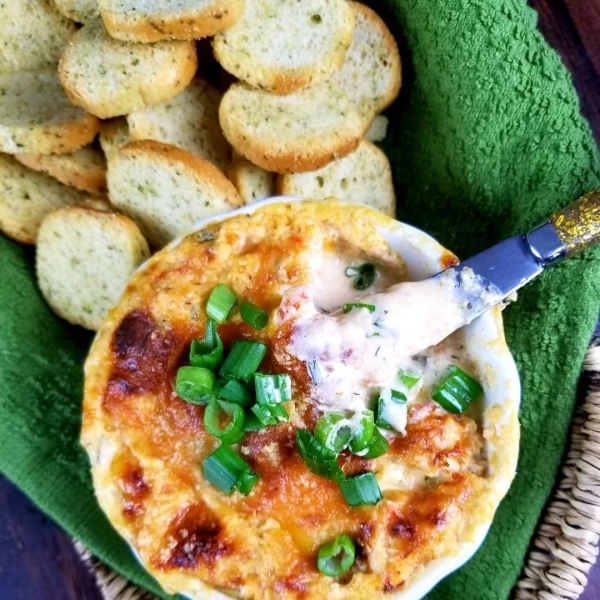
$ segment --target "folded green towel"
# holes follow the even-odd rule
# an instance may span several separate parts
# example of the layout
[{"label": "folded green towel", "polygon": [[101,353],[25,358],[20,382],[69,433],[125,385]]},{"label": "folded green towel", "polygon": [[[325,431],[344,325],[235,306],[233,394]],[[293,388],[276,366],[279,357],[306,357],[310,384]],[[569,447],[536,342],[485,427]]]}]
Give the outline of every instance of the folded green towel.
[{"label": "folded green towel", "polygon": [[[576,96],[563,66],[535,30],[535,15],[522,0],[383,0],[371,3],[391,25],[404,57],[404,88],[401,97],[388,112],[391,123],[385,148],[393,163],[400,218],[427,230],[463,258],[509,235],[527,230],[554,210],[600,184],[600,160],[588,127],[580,116]],[[81,366],[92,336],[57,319],[45,305],[34,283],[33,251],[0,237],[0,469],[52,517],[105,562],[135,582],[161,594],[132,557],[125,543],[115,534],[95,503],[85,455],[78,443],[82,381]],[[521,455],[518,475],[481,550],[469,564],[440,584],[428,597],[438,599],[505,599],[518,578],[531,535],[552,487],[568,433],[581,361],[598,313],[600,298],[600,252],[589,252],[549,271],[521,292],[518,303],[505,310],[507,338],[518,364],[523,386]]]}]

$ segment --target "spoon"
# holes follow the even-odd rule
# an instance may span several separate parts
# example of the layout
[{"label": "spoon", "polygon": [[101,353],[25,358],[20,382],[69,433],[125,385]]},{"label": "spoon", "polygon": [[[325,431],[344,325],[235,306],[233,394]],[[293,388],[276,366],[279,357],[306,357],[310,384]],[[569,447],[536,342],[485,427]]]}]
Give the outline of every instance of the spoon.
[{"label": "spoon", "polygon": [[[546,222],[524,235],[513,236],[448,270],[454,273],[456,284],[464,293],[467,300],[464,311],[463,324],[467,324],[482,313],[505,299],[538,275],[548,266],[557,263],[578,253],[600,241],[600,190],[595,190],[585,195],[566,207],[551,215]],[[473,273],[476,286],[463,286],[461,274],[469,273],[469,269]],[[433,277],[440,277],[443,272]]]},{"label": "spoon", "polygon": [[358,380],[373,384],[387,380],[397,369],[399,362],[437,344],[453,332],[504,300],[539,274],[547,267],[600,242],[600,189],[589,193],[553,215],[543,224],[524,235],[517,235],[507,239],[475,256],[420,282],[403,282],[378,293],[361,297],[359,301],[333,313],[325,314],[314,311],[297,321],[288,352],[307,363],[314,384],[329,383],[354,389]]}]

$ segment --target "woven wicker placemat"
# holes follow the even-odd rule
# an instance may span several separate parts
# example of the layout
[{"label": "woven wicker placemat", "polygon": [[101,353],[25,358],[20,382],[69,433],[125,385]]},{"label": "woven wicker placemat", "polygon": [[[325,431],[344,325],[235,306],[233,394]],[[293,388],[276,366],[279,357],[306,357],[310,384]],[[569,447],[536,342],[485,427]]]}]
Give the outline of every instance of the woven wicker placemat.
[{"label": "woven wicker placemat", "polygon": [[[578,408],[572,424],[570,445],[554,495],[541,520],[524,567],[523,575],[515,587],[514,600],[575,600],[583,593],[588,579],[588,574],[598,555],[598,542],[600,538],[600,339],[596,338],[588,348],[583,367],[587,385],[584,401]],[[156,596],[133,585],[92,556],[81,544],[75,541],[75,546],[87,566],[94,574],[104,600],[158,600]]]}]

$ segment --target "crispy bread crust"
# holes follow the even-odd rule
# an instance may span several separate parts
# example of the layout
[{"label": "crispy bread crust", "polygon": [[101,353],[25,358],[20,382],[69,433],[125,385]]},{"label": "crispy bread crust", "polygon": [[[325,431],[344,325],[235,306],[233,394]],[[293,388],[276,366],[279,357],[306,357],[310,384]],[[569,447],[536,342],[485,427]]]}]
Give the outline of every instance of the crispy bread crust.
[{"label": "crispy bread crust", "polygon": [[91,147],[86,147],[74,153],[58,155],[16,154],[15,159],[32,169],[44,172],[54,177],[66,185],[69,185],[81,190],[100,195],[106,193],[106,161],[102,152]]},{"label": "crispy bread crust", "polygon": [[181,13],[170,13],[166,11],[159,14],[140,14],[140,12],[126,14],[110,7],[111,2],[106,0],[100,0],[100,11],[106,27],[112,37],[123,41],[148,43],[166,40],[194,40],[215,35],[233,26],[242,15],[244,8],[244,0],[214,0],[207,6]]}]

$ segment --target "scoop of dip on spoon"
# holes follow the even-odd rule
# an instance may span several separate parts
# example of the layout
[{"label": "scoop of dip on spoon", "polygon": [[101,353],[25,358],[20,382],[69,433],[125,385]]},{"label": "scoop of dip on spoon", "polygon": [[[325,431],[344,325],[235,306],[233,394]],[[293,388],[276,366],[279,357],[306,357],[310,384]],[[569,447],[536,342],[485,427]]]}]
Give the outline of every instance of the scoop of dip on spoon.
[{"label": "scoop of dip on spoon", "polygon": [[315,303],[310,289],[292,289],[282,303],[281,316],[295,319],[287,352],[306,363],[313,382],[312,397],[322,410],[340,409],[358,411],[367,408],[375,388],[394,386],[399,371],[414,368],[415,355],[445,339],[453,332],[504,300],[540,273],[543,269],[600,241],[600,191],[590,193],[550,217],[547,222],[524,235],[516,235],[453,267],[423,281],[399,283],[375,294],[368,294],[332,313],[323,312]]}]

